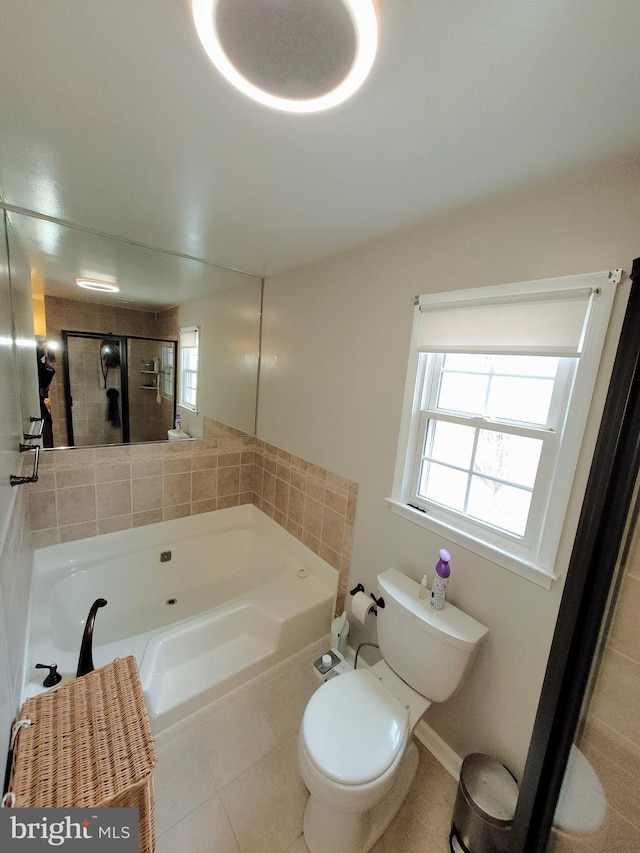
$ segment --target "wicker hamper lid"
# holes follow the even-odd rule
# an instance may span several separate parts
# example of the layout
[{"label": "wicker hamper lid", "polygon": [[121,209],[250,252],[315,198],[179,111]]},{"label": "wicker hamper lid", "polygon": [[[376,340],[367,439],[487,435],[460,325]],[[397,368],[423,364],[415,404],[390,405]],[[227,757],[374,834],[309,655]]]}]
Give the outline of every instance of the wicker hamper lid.
[{"label": "wicker hamper lid", "polygon": [[31,725],[20,729],[16,742],[9,790],[15,794],[15,807],[91,807],[110,806],[116,798],[119,805],[126,805],[126,794],[148,779],[156,763],[156,753],[135,659],[129,655],[46,693],[40,694],[24,702],[20,717],[31,721]]}]

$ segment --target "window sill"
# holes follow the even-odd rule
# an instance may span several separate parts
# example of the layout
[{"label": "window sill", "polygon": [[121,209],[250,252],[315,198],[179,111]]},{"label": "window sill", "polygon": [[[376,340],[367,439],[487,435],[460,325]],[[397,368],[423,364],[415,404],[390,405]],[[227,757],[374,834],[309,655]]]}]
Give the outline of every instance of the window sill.
[{"label": "window sill", "polygon": [[430,517],[424,513],[392,498],[385,498],[392,512],[420,526],[446,536],[450,540],[484,558],[544,588],[549,589],[558,576],[522,559],[498,549],[465,534],[458,530]]}]

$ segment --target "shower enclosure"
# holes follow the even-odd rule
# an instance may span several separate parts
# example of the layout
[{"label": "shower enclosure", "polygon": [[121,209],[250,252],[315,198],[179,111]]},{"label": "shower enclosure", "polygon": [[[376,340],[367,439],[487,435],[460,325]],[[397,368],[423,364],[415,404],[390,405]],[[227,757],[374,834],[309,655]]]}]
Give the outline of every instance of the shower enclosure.
[{"label": "shower enclosure", "polygon": [[68,446],[91,446],[167,439],[167,430],[173,427],[175,419],[175,370],[177,345],[175,341],[129,336],[62,330],[64,391]]},{"label": "shower enclosure", "polygon": [[[640,389],[640,258],[635,259],[631,274],[632,286],[558,618],[520,792],[510,853],[623,853],[640,850],[640,629],[637,615],[640,604]],[[554,828],[570,815],[575,822],[570,831]]]}]

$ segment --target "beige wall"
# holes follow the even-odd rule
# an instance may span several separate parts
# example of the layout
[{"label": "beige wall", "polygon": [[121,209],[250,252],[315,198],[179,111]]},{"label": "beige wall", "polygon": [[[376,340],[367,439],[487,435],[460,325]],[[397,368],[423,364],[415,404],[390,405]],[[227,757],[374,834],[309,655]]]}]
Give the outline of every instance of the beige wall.
[{"label": "beige wall", "polygon": [[183,428],[193,437],[202,437],[204,433],[204,417],[212,418],[250,435],[255,433],[256,390],[260,337],[260,300],[261,283],[259,279],[244,281],[243,286],[212,294],[202,299],[193,300],[180,304],[178,314],[180,327],[199,326],[199,366],[198,413],[192,413],[180,407]]},{"label": "beige wall", "polygon": [[[258,437],[359,483],[350,584],[360,581],[371,591],[377,573],[391,565],[417,579],[434,568],[438,549],[447,541],[391,513],[385,501],[391,489],[413,311],[413,297],[420,293],[630,267],[633,257],[640,254],[640,160],[523,193],[515,194],[464,209],[354,251],[269,278],[264,289],[263,369],[260,386]],[[562,588],[561,580],[548,591],[453,544],[451,600],[487,625],[491,632],[467,684],[452,701],[428,711],[426,719],[460,756],[476,750],[493,754],[519,774],[523,767]],[[569,554],[606,387],[600,379],[556,569],[562,572]],[[618,293],[604,359],[604,375],[610,370],[629,282]],[[355,633],[354,640],[375,637],[375,626]]]}]

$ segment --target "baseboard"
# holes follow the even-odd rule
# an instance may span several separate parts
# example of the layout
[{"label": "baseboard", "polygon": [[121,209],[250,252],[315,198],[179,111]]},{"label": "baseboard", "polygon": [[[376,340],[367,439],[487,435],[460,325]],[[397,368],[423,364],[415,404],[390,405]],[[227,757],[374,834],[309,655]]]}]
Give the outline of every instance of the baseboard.
[{"label": "baseboard", "polygon": [[452,776],[458,782],[462,764],[462,760],[448,744],[422,719],[417,725],[414,732],[415,736],[420,742],[443,766]]}]

